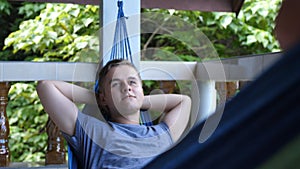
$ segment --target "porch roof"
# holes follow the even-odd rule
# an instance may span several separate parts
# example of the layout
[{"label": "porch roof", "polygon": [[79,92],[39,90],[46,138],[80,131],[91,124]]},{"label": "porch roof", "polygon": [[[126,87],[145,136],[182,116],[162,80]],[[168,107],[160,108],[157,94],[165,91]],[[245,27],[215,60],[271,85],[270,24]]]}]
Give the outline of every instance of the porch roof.
[{"label": "porch roof", "polygon": [[[238,13],[240,10],[245,0],[190,0],[141,0],[141,8],[154,8],[167,9],[188,10],[208,11],[229,12],[233,12]],[[97,0],[8,0],[11,1],[19,1],[38,2],[59,3],[65,3],[84,4],[99,5],[101,1]]]}]

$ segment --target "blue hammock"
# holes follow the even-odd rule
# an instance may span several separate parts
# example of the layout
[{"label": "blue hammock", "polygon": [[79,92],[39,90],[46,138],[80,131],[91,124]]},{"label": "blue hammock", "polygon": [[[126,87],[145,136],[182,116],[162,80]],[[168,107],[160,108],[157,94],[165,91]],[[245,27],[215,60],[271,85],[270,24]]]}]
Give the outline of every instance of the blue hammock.
[{"label": "blue hammock", "polygon": [[130,45],[127,31],[126,22],[127,17],[125,17],[123,9],[123,1],[118,0],[118,10],[117,21],[116,25],[114,38],[112,51],[111,52],[110,60],[119,59],[124,59],[128,60],[132,63],[133,63],[131,49]]}]

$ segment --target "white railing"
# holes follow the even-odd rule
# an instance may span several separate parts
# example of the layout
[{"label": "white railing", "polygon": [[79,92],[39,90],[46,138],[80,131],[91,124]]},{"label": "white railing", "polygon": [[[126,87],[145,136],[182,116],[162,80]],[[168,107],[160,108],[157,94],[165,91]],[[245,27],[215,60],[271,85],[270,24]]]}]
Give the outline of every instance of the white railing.
[{"label": "white railing", "polygon": [[[141,61],[140,64],[141,75],[143,80],[199,80],[206,81],[206,80],[219,81],[251,80],[280,57],[281,53],[269,53],[271,54],[258,55],[229,59],[216,60],[198,63],[194,62],[160,61]],[[91,82],[95,80],[97,65],[96,63],[63,62],[22,62],[2,61],[0,64],[0,82],[11,81],[25,81],[48,80],[74,81]]]}]

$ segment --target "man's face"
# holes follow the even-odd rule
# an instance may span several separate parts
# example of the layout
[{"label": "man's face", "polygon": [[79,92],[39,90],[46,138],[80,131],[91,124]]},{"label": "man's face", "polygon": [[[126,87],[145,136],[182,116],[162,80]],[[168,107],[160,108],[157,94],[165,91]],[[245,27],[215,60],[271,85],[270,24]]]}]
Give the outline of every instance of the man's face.
[{"label": "man's face", "polygon": [[121,115],[125,116],[137,113],[140,109],[143,103],[144,95],[141,81],[135,69],[127,65],[121,65],[111,69],[106,76],[104,87],[105,88],[104,95],[104,102],[109,108],[111,114],[112,112],[112,116],[117,115]]}]

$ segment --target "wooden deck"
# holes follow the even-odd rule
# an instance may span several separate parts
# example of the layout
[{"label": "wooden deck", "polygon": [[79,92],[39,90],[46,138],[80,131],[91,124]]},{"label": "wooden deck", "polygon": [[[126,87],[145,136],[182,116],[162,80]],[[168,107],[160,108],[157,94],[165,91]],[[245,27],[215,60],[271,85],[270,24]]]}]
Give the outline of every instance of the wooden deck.
[{"label": "wooden deck", "polygon": [[2,169],[68,169],[68,168],[67,164],[57,165],[46,165],[43,163],[24,163],[18,162],[14,162],[9,165],[11,166],[5,167],[0,167]]}]

